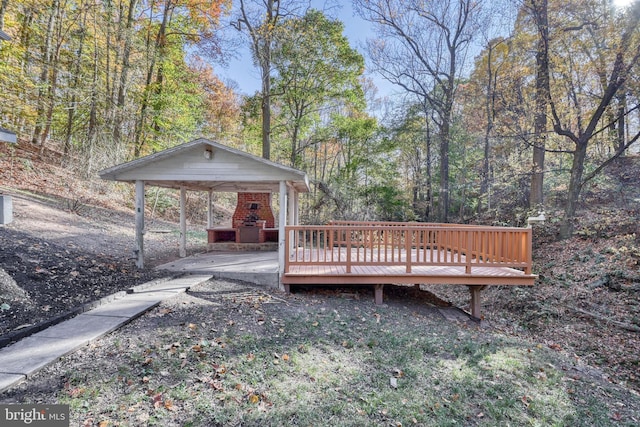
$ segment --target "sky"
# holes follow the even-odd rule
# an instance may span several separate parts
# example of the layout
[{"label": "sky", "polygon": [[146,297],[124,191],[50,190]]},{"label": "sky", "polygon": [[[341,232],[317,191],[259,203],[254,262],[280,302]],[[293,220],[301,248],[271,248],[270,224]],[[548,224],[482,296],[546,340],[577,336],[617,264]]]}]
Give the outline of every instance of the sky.
[{"label": "sky", "polygon": [[[248,48],[244,47],[236,59],[231,60],[228,67],[217,67],[216,72],[225,82],[232,81],[237,84],[237,92],[246,95],[251,95],[260,90],[260,76],[258,68],[253,65]],[[344,33],[350,41],[352,47],[357,49],[363,56],[365,51],[364,46],[367,38],[372,38],[373,34],[369,23],[354,15],[350,0],[337,2],[333,2],[326,14],[331,17],[340,19],[345,25]],[[371,78],[379,89],[379,96],[390,94],[394,91],[394,86],[376,75],[366,75]],[[311,0],[311,6],[319,10],[324,10],[325,1],[319,0]]]}]

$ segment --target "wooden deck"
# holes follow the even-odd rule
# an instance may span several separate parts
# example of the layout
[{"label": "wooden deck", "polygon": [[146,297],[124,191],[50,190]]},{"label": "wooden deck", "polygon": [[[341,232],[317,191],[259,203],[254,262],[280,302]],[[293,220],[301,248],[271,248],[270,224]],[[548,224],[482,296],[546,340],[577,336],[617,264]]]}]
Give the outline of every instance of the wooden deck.
[{"label": "wooden deck", "polygon": [[412,223],[341,222],[323,226],[286,226],[285,249],[285,266],[281,281],[286,289],[295,284],[315,284],[348,285],[370,284],[376,286],[376,302],[381,304],[383,284],[425,284],[468,285],[471,292],[472,315],[480,318],[480,291],[488,285],[533,285],[537,276],[532,274],[531,241],[531,228],[492,227],[446,224]]}]

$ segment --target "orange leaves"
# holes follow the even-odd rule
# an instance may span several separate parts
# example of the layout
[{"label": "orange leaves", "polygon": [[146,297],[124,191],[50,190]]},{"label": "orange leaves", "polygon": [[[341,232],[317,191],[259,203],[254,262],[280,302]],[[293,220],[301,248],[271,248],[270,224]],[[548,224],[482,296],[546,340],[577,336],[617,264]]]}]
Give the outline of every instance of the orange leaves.
[{"label": "orange leaves", "polygon": [[152,394],[151,399],[153,407],[157,410],[163,408],[169,411],[176,411],[177,409],[173,401],[169,399],[165,399],[164,393],[160,392],[155,394]]}]

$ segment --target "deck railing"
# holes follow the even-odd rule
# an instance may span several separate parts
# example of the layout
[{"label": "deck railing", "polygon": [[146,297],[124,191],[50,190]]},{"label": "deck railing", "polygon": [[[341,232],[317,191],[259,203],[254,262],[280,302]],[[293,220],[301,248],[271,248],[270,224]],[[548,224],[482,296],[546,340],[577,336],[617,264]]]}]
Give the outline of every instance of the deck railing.
[{"label": "deck railing", "polygon": [[326,226],[286,226],[285,231],[285,275],[295,265],[307,266],[324,265],[345,266],[346,272],[350,274],[352,266],[405,266],[405,273],[410,274],[413,266],[463,266],[466,274],[471,274],[473,269],[485,267],[508,267],[522,269],[525,274],[531,274],[532,262],[532,236],[530,228],[500,227],[425,223],[335,222]]}]

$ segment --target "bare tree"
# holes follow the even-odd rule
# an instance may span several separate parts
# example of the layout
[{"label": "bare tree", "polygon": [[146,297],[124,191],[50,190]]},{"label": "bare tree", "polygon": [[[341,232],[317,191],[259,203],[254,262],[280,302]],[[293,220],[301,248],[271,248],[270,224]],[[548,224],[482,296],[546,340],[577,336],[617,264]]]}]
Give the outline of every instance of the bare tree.
[{"label": "bare tree", "polygon": [[529,199],[529,208],[540,208],[543,204],[543,197],[544,167],[547,130],[547,110],[549,103],[550,91],[549,68],[549,29],[547,0],[528,0],[528,6],[538,33],[538,40],[536,52],[536,82],[534,124],[534,140],[530,198]]},{"label": "bare tree", "polygon": [[249,36],[254,60],[260,70],[262,98],[261,108],[262,118],[262,158],[270,159],[271,117],[271,84],[272,52],[277,34],[279,24],[289,14],[283,5],[281,0],[239,0],[239,16],[234,26],[237,30],[245,32]]},{"label": "bare tree", "polygon": [[438,218],[445,223],[448,219],[449,207],[449,156],[451,137],[452,116],[458,80],[464,70],[466,55],[476,28],[476,19],[480,11],[480,3],[472,0],[446,0],[428,3],[418,0],[353,0],[359,16],[373,23],[379,38],[367,42],[373,68],[387,80],[401,87],[435,112],[435,120],[439,145],[440,181],[438,204]]},{"label": "bare tree", "polygon": [[[617,32],[619,38],[613,42],[609,50],[614,54],[608,70],[597,70],[599,64],[592,64],[582,72],[577,71],[578,67],[570,62],[580,59],[571,57],[571,41],[579,40],[578,33],[602,17],[596,15],[600,12],[594,8],[588,8],[587,13],[594,15],[592,20],[587,16],[577,25],[561,28],[564,33],[572,32],[572,36],[564,38],[564,51],[569,53],[569,70],[563,73],[563,86],[567,90],[556,95],[551,94],[550,101],[553,129],[557,134],[566,138],[574,149],[568,150],[572,157],[572,161],[567,198],[561,230],[561,237],[569,237],[573,231],[573,222],[581,192],[585,183],[596,176],[608,164],[625,152],[628,147],[640,138],[640,131],[623,144],[619,143],[616,151],[585,175],[585,169],[589,148],[598,142],[598,136],[608,129],[630,112],[640,108],[638,104],[622,111],[613,104],[615,97],[621,95],[626,88],[628,79],[635,74],[640,63],[640,2],[635,2],[627,9],[623,27]],[[589,44],[580,40],[579,52],[589,52],[604,48],[597,43]],[[597,94],[596,85],[586,85],[590,78],[594,81],[604,81],[600,85],[601,92]],[[616,110],[612,112],[614,123],[610,122],[607,113],[612,107]],[[567,109],[571,110],[571,115],[567,115]],[[562,104],[567,98],[570,102]]]}]

